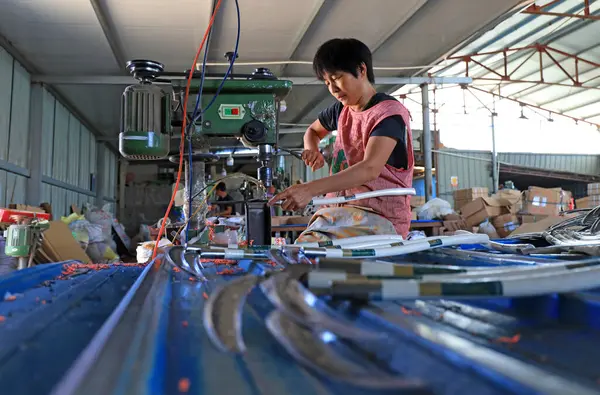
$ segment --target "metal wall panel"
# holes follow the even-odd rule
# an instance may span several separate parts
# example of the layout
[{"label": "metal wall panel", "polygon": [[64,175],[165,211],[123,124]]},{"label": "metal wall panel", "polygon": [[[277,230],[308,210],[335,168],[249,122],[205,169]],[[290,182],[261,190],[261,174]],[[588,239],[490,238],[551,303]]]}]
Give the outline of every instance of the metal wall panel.
[{"label": "metal wall panel", "polygon": [[27,178],[22,176],[7,172],[6,177],[6,186],[5,205],[12,204],[22,204],[25,202],[26,186],[26,182]]},{"label": "metal wall panel", "polygon": [[8,142],[10,126],[11,107],[13,71],[13,58],[5,50],[0,47],[0,140],[4,144],[0,144],[0,160],[7,160],[9,147],[4,142]]},{"label": "metal wall panel", "polygon": [[49,184],[42,183],[41,198],[41,202],[44,202],[51,203],[52,199],[52,186],[48,185]]},{"label": "metal wall panel", "polygon": [[92,191],[96,191],[97,185],[96,187],[97,161],[97,143],[94,137],[90,138],[90,156],[89,154],[90,160],[90,174],[92,175],[93,181],[93,186]]},{"label": "metal wall panel", "polygon": [[499,160],[508,164],[552,170],[565,171],[582,174],[596,175],[600,173],[600,155],[594,155],[542,154],[518,153],[499,153]]},{"label": "metal wall panel", "polygon": [[52,177],[52,173],[53,161],[52,156],[53,152],[54,130],[54,122],[56,99],[45,89],[43,89],[42,98],[42,145],[41,156],[42,154],[42,174],[49,177]]},{"label": "metal wall panel", "polygon": [[[461,189],[473,187],[487,187],[492,191],[491,164],[491,153],[478,151],[457,151],[453,150],[449,152],[442,151],[438,155],[438,160],[436,168],[436,175],[439,191],[438,197],[447,201],[453,205],[453,191],[456,189]],[[453,188],[451,184],[452,177],[457,177],[458,183],[458,188]]]},{"label": "metal wall panel", "polygon": [[103,151],[105,152],[104,170],[104,193],[105,197],[114,198],[116,197],[116,182],[117,178],[116,174],[118,165],[117,164],[118,159],[116,155],[112,152],[107,149]]},{"label": "metal wall panel", "polygon": [[6,201],[5,199],[8,188],[7,187],[7,172],[0,170],[0,207],[6,207]]},{"label": "metal wall panel", "polygon": [[54,219],[60,219],[60,217],[65,215],[66,211],[66,190],[55,186],[51,186],[52,193],[52,197],[51,201],[53,216]]},{"label": "metal wall panel", "polygon": [[67,173],[69,126],[69,121],[70,115],[68,111],[61,103],[57,102],[55,108],[55,115],[54,119],[55,123],[54,130],[53,153],[53,161],[52,178],[63,182],[67,182]]},{"label": "metal wall panel", "polygon": [[90,139],[91,133],[82,124],[81,129],[80,152],[80,160],[79,183],[79,187],[90,191],[90,160],[91,162],[90,153]]},{"label": "metal wall panel", "polygon": [[81,125],[79,121],[72,113],[69,118],[69,137],[67,142],[68,146],[68,155],[67,160],[68,166],[67,177],[67,181],[70,185],[79,186],[79,171],[81,166],[80,159],[80,143]]},{"label": "metal wall panel", "polygon": [[14,62],[13,75],[12,98],[8,161],[20,167],[27,168],[29,163],[29,151],[28,147],[29,139],[29,113],[31,88],[30,81],[30,75],[18,62]]}]

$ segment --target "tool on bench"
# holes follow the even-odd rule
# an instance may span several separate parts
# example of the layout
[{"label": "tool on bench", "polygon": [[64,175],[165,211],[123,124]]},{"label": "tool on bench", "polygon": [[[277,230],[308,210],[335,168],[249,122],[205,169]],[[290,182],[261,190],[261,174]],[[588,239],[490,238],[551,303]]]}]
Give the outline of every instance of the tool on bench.
[{"label": "tool on bench", "polygon": [[19,216],[13,216],[16,223],[10,225],[4,233],[6,239],[5,248],[5,255],[18,258],[18,269],[20,270],[31,266],[33,262],[33,258],[37,249],[42,244],[41,236],[43,231],[49,228],[49,224],[47,220],[38,221],[40,220]]}]

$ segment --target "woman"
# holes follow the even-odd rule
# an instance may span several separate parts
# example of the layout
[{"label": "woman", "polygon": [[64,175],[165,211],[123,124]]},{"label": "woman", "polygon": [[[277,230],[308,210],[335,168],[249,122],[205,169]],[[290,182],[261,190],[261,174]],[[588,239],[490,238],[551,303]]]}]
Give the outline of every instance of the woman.
[{"label": "woman", "polygon": [[[337,102],[321,112],[317,120],[313,122],[304,135],[304,150],[301,157],[314,172],[325,164],[318,147],[319,143],[330,132],[338,130],[334,145],[330,176],[299,185],[294,185],[273,197],[270,204],[281,200],[282,210],[297,210],[306,206],[313,197],[325,194],[329,197],[354,194],[374,190],[411,187],[414,164],[409,112],[398,100],[384,93],[377,93],[374,87],[374,77],[371,52],[365,44],[355,39],[333,39],[323,44],[318,50],[313,61],[313,68],[319,79],[323,81]],[[297,242],[317,241],[371,234],[397,234],[407,237],[411,216],[408,196],[397,196],[366,199],[321,209],[315,213],[306,231],[301,234]]]}]

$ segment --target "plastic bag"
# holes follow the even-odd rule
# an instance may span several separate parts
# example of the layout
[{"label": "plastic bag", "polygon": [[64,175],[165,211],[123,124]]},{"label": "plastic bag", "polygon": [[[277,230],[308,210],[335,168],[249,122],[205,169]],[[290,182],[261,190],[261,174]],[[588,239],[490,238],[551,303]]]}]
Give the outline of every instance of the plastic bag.
[{"label": "plastic bag", "polygon": [[86,210],[85,217],[91,224],[100,226],[102,231],[103,237],[103,242],[109,245],[112,250],[116,250],[116,244],[112,238],[112,232],[113,216],[110,210],[110,204],[104,205],[102,209],[100,209],[88,203],[86,206]]},{"label": "plastic bag", "polygon": [[435,198],[424,204],[424,205],[417,209],[417,215],[420,220],[429,220],[440,219],[447,215],[454,213],[451,207],[450,203],[442,199]]},{"label": "plastic bag", "polygon": [[86,251],[87,254],[91,259],[94,263],[114,263],[119,261],[120,259],[118,255],[105,243],[101,242],[99,243],[90,243]]},{"label": "plastic bag", "polygon": [[479,225],[479,228],[478,233],[482,234],[486,234],[488,235],[490,239],[496,239],[500,238],[494,226],[487,220],[485,221]]},{"label": "plastic bag", "polygon": [[[138,263],[145,263],[151,260],[152,255],[155,243],[154,241],[149,241],[140,244],[136,249],[136,258]],[[158,251],[159,253],[163,252],[164,247],[172,246],[172,244],[167,238],[162,238],[158,244]]]}]

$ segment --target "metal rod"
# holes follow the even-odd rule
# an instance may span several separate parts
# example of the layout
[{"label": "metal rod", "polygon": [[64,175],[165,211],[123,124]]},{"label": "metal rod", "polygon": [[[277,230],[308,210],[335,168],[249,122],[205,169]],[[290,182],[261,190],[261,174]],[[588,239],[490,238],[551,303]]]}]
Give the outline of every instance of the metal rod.
[{"label": "metal rod", "polygon": [[431,133],[429,116],[430,114],[428,92],[428,83],[421,84],[422,98],[423,126],[423,151],[425,166],[425,200],[428,201],[431,199],[432,191],[432,158]]},{"label": "metal rod", "polygon": [[491,124],[492,146],[492,170],[493,190],[494,194],[498,192],[499,185],[498,162],[497,152],[496,147],[495,124],[494,120],[495,114],[493,111],[490,116],[491,116]]},{"label": "metal rod", "polygon": [[[32,82],[65,85],[128,85],[135,84],[136,80],[132,77],[128,76],[108,75],[77,76],[61,75],[38,75],[32,75]],[[424,83],[437,84],[467,84],[472,82],[472,79],[468,77],[381,77],[376,79],[376,84],[381,85],[408,84],[420,85]],[[295,85],[323,85],[323,83],[314,77],[304,77],[284,76],[279,79],[291,81]],[[168,81],[175,80],[185,80],[186,76],[180,75],[184,73],[163,73],[163,76],[168,76]],[[169,84],[169,82],[161,82],[155,84]],[[218,77],[208,77],[211,78],[222,78],[222,74]]]}]

